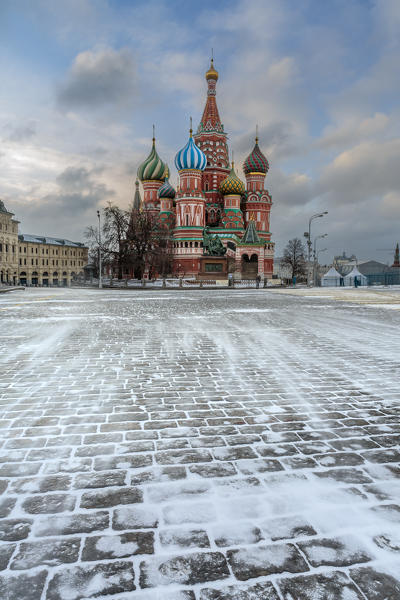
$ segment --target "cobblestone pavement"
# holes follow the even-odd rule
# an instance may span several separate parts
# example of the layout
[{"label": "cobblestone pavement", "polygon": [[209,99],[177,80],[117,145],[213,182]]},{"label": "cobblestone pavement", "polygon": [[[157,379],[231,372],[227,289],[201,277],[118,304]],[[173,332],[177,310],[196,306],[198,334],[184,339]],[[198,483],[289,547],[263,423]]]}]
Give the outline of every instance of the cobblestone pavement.
[{"label": "cobblestone pavement", "polygon": [[400,534],[399,311],[376,307],[272,293],[266,290],[168,291],[27,290],[0,297],[1,438],[0,489],[0,597],[9,600],[78,600],[86,598],[141,600],[400,600]]}]

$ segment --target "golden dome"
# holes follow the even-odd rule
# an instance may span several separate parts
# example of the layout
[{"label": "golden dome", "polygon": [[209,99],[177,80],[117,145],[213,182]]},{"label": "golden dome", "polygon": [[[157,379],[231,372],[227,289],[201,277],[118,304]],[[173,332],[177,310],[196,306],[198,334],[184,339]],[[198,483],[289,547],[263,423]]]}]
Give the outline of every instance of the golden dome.
[{"label": "golden dome", "polygon": [[205,78],[206,76],[206,80],[213,79],[218,80],[218,73],[214,67],[213,59],[211,59],[211,64],[209,69],[206,73]]}]

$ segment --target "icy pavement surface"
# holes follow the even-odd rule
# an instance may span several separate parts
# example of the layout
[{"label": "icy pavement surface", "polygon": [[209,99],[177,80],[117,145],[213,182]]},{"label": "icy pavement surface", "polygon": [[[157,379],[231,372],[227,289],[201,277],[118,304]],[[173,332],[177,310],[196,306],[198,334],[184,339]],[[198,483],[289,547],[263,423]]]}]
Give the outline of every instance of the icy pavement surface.
[{"label": "icy pavement surface", "polygon": [[383,306],[337,301],[340,297],[280,294],[266,290],[166,291],[39,290],[19,291],[0,297],[1,440],[0,489],[0,598],[10,600],[297,600],[400,600],[400,447],[399,396],[400,312],[387,309],[388,299],[382,296]]}]

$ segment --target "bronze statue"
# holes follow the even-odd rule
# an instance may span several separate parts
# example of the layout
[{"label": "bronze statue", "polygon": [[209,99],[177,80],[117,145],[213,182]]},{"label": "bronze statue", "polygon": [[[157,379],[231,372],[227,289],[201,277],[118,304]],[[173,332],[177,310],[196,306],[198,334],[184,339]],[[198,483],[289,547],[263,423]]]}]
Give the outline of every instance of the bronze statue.
[{"label": "bronze statue", "polygon": [[209,227],[205,227],[203,230],[203,253],[212,256],[224,256],[226,252],[226,249],[222,243],[218,235],[211,235],[209,232]]}]

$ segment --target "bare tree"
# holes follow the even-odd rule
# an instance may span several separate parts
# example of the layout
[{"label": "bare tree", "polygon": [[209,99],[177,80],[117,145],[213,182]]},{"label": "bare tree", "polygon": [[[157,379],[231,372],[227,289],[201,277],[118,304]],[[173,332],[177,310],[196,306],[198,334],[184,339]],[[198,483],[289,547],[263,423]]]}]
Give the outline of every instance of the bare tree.
[{"label": "bare tree", "polygon": [[142,278],[143,274],[147,269],[150,277],[156,273],[165,275],[171,271],[171,237],[169,228],[161,223],[158,217],[145,210],[135,209],[127,211],[121,209],[117,206],[110,204],[103,209],[103,222],[101,240],[99,245],[99,233],[98,228],[91,226],[86,229],[85,236],[89,243],[91,259],[96,266],[98,265],[98,250],[100,245],[104,265],[108,264],[113,272],[117,272],[118,279],[122,279],[125,269],[133,270],[135,278]]},{"label": "bare tree", "polygon": [[281,265],[289,268],[291,272],[291,278],[304,276],[306,272],[305,249],[302,242],[299,238],[294,238],[288,242],[284,250],[284,254],[281,263]]},{"label": "bare tree", "polygon": [[141,278],[147,268],[150,277],[156,273],[164,275],[170,272],[171,266],[171,245],[170,232],[168,227],[161,224],[158,217],[145,210],[144,211],[132,209],[127,234],[126,241],[129,251],[130,261],[136,278]]},{"label": "bare tree", "polygon": [[126,244],[126,239],[129,222],[129,213],[115,205],[109,204],[103,210],[103,222],[101,238],[101,245],[99,242],[99,232],[98,228],[91,226],[86,229],[85,233],[85,237],[88,241],[90,246],[90,255],[94,260],[95,264],[99,261],[96,258],[96,251],[100,247],[104,264],[108,264],[117,271],[118,279],[122,279],[124,267],[129,263],[129,250]]}]

